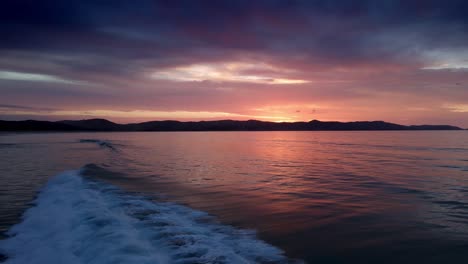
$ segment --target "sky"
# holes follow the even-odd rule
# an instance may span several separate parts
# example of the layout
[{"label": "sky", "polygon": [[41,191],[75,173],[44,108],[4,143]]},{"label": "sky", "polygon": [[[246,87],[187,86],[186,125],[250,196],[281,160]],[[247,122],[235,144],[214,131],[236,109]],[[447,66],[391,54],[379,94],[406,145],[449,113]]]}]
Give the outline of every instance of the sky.
[{"label": "sky", "polygon": [[468,127],[468,1],[449,0],[363,1],[356,0],[300,1],[253,0],[221,1],[177,1],[69,0],[65,1],[5,0],[0,2],[0,120],[50,120],[104,118],[121,123],[155,120],[211,120],[226,119],[243,120],[254,119],[279,122],[286,121],[334,120],[341,121],[379,120],[404,124],[446,124]]}]

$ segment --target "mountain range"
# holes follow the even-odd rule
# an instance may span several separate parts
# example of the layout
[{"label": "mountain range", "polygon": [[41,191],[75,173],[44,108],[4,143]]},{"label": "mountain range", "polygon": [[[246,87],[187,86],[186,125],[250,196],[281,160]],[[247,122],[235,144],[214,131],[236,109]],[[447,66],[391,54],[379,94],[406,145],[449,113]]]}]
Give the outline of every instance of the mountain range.
[{"label": "mountain range", "polygon": [[283,122],[279,123],[254,120],[242,121],[229,120],[209,121],[194,121],[184,122],[171,120],[124,124],[118,124],[105,119],[88,119],[85,120],[41,121],[32,120],[18,121],[4,121],[0,120],[0,131],[336,131],[353,131],[364,130],[368,131],[387,130],[462,130],[462,128],[448,125],[409,125],[409,126],[379,121],[363,121],[349,122],[323,121],[313,120],[309,122]]}]

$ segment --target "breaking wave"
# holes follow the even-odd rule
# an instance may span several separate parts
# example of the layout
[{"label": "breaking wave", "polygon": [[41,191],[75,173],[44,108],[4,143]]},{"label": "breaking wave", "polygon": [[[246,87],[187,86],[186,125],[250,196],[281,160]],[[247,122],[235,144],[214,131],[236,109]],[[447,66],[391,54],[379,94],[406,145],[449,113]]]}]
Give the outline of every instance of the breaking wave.
[{"label": "breaking wave", "polygon": [[284,256],[281,250],[256,238],[255,232],[221,224],[206,213],[173,203],[152,201],[143,196],[127,193],[112,185],[104,183],[82,176],[80,171],[69,171],[52,178],[40,192],[32,207],[25,212],[22,222],[12,227],[8,232],[8,238],[0,242],[0,252],[8,257],[6,263],[14,264],[33,263],[65,263],[69,264],[88,263],[92,264],[117,263],[181,263],[233,263],[237,264],[248,263],[292,263],[293,261]]}]

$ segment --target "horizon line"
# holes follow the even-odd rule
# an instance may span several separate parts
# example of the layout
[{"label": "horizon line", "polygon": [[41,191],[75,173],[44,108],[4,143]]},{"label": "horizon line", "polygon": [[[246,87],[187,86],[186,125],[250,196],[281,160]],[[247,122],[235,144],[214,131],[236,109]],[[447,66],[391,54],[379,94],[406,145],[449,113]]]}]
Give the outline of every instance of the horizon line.
[{"label": "horizon line", "polygon": [[56,123],[70,121],[74,122],[96,120],[101,120],[105,121],[110,122],[117,125],[125,125],[146,123],[153,122],[173,122],[186,123],[209,122],[216,122],[225,121],[242,122],[255,121],[259,122],[281,124],[307,123],[313,122],[315,121],[325,123],[333,123],[331,122],[340,123],[349,123],[368,122],[366,123],[379,122],[404,126],[450,126],[459,128],[464,130],[468,130],[468,128],[464,128],[459,126],[447,124],[417,124],[403,125],[398,123],[390,122],[382,120],[356,120],[352,121],[322,120],[314,119],[307,121],[268,121],[256,119],[239,120],[237,119],[227,119],[205,120],[190,120],[184,121],[171,119],[153,120],[139,122],[121,123],[115,122],[111,120],[104,118],[90,118],[86,119],[66,119],[53,121],[49,120],[30,119],[16,120],[6,120],[0,119],[0,121],[11,122],[19,122],[32,121],[47,122]]}]

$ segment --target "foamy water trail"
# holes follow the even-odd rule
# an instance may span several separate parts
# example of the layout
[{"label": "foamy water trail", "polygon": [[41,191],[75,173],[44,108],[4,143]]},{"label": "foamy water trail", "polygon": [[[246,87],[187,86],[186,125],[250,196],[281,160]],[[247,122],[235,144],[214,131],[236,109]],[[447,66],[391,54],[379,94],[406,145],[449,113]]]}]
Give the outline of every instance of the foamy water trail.
[{"label": "foamy water trail", "polygon": [[67,171],[51,179],[41,191],[35,201],[35,205],[25,212],[22,222],[12,227],[8,233],[10,237],[0,242],[0,251],[8,257],[7,264],[45,263],[49,264],[58,263],[76,264],[81,263],[99,264],[110,263],[236,263],[292,263],[281,250],[256,238],[253,231],[239,229],[218,223],[214,218],[203,212],[172,203],[151,201],[141,196],[126,193],[111,185],[88,179],[80,175],[80,171]]}]

